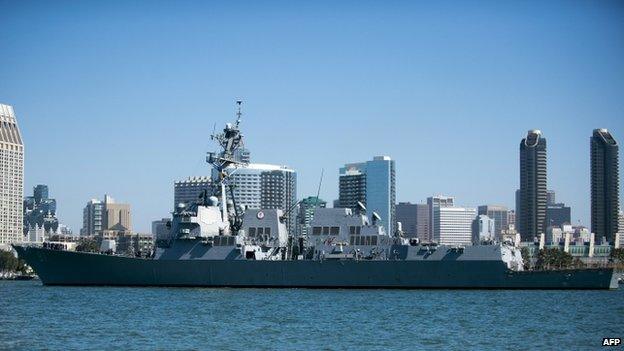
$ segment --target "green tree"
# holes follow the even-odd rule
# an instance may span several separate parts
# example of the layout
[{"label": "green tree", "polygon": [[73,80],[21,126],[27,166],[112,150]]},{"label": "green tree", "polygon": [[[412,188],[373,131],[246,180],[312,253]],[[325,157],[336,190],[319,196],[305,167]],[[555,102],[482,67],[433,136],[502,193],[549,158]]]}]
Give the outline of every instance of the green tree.
[{"label": "green tree", "polygon": [[574,260],[571,254],[562,250],[556,250],[558,251],[557,256],[557,261],[559,268],[572,268],[574,261]]},{"label": "green tree", "polygon": [[610,256],[611,259],[620,263],[624,263],[624,248],[616,248],[611,251]]},{"label": "green tree", "polygon": [[27,267],[24,261],[15,257],[12,252],[0,250],[0,271],[18,273],[25,273],[27,268]]},{"label": "green tree", "polygon": [[573,266],[574,262],[572,255],[557,248],[543,248],[538,254],[536,265],[539,269],[561,269],[570,268]]},{"label": "green tree", "polygon": [[81,238],[78,243],[76,247],[76,251],[85,252],[97,252],[99,251],[99,247],[95,239],[89,238]]}]

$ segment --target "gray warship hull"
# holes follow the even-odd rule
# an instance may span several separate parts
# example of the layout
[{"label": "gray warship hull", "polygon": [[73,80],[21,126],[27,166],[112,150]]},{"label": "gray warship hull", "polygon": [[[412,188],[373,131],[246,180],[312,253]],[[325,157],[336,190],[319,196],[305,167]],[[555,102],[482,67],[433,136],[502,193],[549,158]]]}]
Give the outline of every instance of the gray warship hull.
[{"label": "gray warship hull", "polygon": [[151,286],[192,287],[210,287],[311,288],[367,288],[412,289],[422,288],[441,289],[616,289],[618,285],[613,268],[537,271],[510,271],[503,262],[490,260],[376,260],[288,260],[264,261],[228,259],[214,260],[147,259],[47,249],[27,246],[15,246],[16,251],[36,272],[44,285]]}]

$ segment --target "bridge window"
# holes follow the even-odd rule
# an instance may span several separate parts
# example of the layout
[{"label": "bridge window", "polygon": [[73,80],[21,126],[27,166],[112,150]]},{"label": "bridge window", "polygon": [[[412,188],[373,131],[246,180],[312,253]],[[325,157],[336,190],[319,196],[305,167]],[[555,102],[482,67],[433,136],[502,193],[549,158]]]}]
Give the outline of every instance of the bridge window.
[{"label": "bridge window", "polygon": [[265,235],[266,235],[270,236],[271,232],[271,228],[269,227],[265,227],[264,230]]},{"label": "bridge window", "polygon": [[256,228],[252,227],[251,226],[248,230],[249,232],[249,236],[251,237],[255,237],[256,233]]},{"label": "bridge window", "polygon": [[329,235],[330,233],[330,227],[323,227],[323,235]]},{"label": "bridge window", "polygon": [[320,235],[322,230],[322,228],[320,227],[313,227],[313,235]]},{"label": "bridge window", "polygon": [[339,227],[331,227],[330,232],[331,235],[338,235],[339,233]]}]

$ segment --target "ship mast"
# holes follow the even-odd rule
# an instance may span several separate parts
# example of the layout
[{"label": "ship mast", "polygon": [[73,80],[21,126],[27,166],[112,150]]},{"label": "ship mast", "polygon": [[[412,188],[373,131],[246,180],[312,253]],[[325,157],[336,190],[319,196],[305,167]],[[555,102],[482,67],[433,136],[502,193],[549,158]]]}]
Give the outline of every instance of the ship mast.
[{"label": "ship mast", "polygon": [[[211,135],[211,139],[217,141],[221,147],[221,151],[217,153],[215,152],[207,152],[206,162],[212,165],[218,174],[216,186],[218,186],[221,205],[222,217],[223,222],[228,222],[230,223],[230,228],[234,234],[240,228],[240,220],[238,212],[234,207],[235,217],[231,223],[228,219],[227,194],[226,188],[229,186],[229,175],[226,169],[232,166],[236,166],[242,163],[235,159],[236,151],[243,146],[243,136],[239,129],[242,113],[242,100],[236,100],[237,110],[236,114],[237,118],[235,124],[226,123],[225,127],[221,133]],[[232,199],[234,202],[233,194]]]}]

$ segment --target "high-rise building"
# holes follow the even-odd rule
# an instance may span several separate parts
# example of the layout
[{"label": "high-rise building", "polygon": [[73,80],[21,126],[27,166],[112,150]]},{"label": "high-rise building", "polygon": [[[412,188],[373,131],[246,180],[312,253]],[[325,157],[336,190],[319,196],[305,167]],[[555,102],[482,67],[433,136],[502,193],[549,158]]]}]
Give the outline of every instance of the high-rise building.
[{"label": "high-rise building", "polygon": [[554,203],[547,206],[546,218],[547,228],[552,226],[562,228],[564,224],[571,224],[571,208],[563,203]]},{"label": "high-rise building", "polygon": [[515,209],[514,213],[515,217],[514,224],[516,232],[521,221],[521,203],[520,198],[521,200],[521,193],[519,188],[515,192]]},{"label": "high-rise building", "polygon": [[56,233],[59,226],[59,222],[56,216],[56,200],[48,198],[48,186],[41,184],[34,187],[33,192],[33,196],[27,196],[24,200],[23,210],[24,220],[24,235],[27,236],[30,231],[39,228],[43,228],[44,233]]},{"label": "high-rise building", "polygon": [[430,240],[429,233],[430,224],[429,213],[429,206],[426,204],[417,204],[416,228],[416,237],[422,241]]},{"label": "high-rise building", "polygon": [[366,173],[359,168],[353,167],[352,168],[344,169],[344,173],[341,168],[339,179],[339,191],[338,208],[349,208],[353,210],[358,209],[358,201],[366,205]]},{"label": "high-rise building", "polygon": [[542,135],[541,131],[537,130],[529,130],[526,137],[520,142],[520,189],[518,202],[520,206],[516,210],[517,216],[517,229],[520,234],[523,241],[532,241],[534,237],[545,232],[546,224],[547,180],[547,165],[546,140]]},{"label": "high-rise building", "polygon": [[618,230],[620,234],[620,247],[624,247],[624,212],[620,211],[619,213],[618,220]]},{"label": "high-rise building", "polygon": [[502,237],[502,230],[508,229],[508,221],[509,211],[506,206],[496,205],[483,205],[478,207],[478,215],[486,215],[490,219],[494,221],[494,239],[500,241],[501,241]]},{"label": "high-rise building", "polygon": [[83,226],[81,230],[80,229],[80,234],[85,236],[99,234],[103,229],[104,204],[100,200],[96,199],[91,199],[86,205],[83,210]]},{"label": "high-rise building", "polygon": [[130,205],[126,203],[116,203],[112,197],[105,195],[104,203],[103,230],[124,231],[131,232],[132,230]]},{"label": "high-rise building", "polygon": [[429,208],[427,204],[413,204],[409,202],[401,202],[396,205],[396,221],[401,222],[404,235],[411,238],[417,238],[423,241],[428,241],[429,219]]},{"label": "high-rise building", "polygon": [[357,211],[357,201],[362,202],[366,207],[369,215],[374,212],[378,214],[381,218],[382,225],[388,233],[394,233],[396,218],[395,208],[396,196],[395,161],[387,156],[375,156],[373,160],[359,163],[353,163],[347,164],[339,170],[339,205],[343,208],[350,208]]},{"label": "high-rise building", "polygon": [[491,242],[497,240],[501,240],[496,238],[502,238],[502,234],[496,234],[495,229],[495,220],[484,214],[480,214],[473,220],[473,240],[474,244],[478,244],[482,243]]},{"label": "high-rise building", "polygon": [[556,194],[554,190],[547,190],[547,205],[552,205],[556,204]]},{"label": "high-rise building", "polygon": [[209,189],[212,183],[211,177],[207,176],[200,176],[198,177],[189,177],[185,180],[176,181],[174,184],[174,209],[181,203],[188,204],[197,202],[200,198],[203,191]]},{"label": "high-rise building", "polygon": [[615,235],[618,231],[619,191],[619,165],[618,144],[611,134],[607,129],[595,129],[590,140],[591,166],[591,229],[597,239],[605,238],[609,242],[613,242]]},{"label": "high-rise building", "polygon": [[400,202],[395,205],[396,215],[396,221],[401,223],[403,232],[406,237],[412,238],[417,237],[417,204],[413,204],[409,202]]},{"label": "high-rise building", "polygon": [[429,225],[428,236],[427,241],[430,241],[434,239],[436,228],[436,223],[434,219],[434,215],[437,208],[444,207],[454,207],[454,197],[450,197],[441,195],[438,195],[427,198],[427,202],[429,214]]},{"label": "high-rise building", "polygon": [[104,201],[93,199],[89,201],[83,210],[83,227],[80,231],[81,235],[93,235],[102,233],[104,231],[119,231],[132,232],[131,213],[130,205],[123,203],[116,203],[112,197],[105,194]]},{"label": "high-rise building", "polygon": [[443,207],[439,206],[434,208],[434,218],[433,222],[435,230],[433,240],[440,244],[449,245],[471,245],[473,241],[473,222],[478,213],[475,208],[452,207]]},{"label": "high-rise building", "polygon": [[22,241],[24,237],[23,226],[23,213],[24,151],[24,147],[21,135],[12,106],[0,104],[0,161],[2,166],[0,168],[0,245],[9,244]]},{"label": "high-rise building", "polygon": [[300,229],[299,231],[299,235],[308,235],[309,227],[310,223],[314,217],[314,213],[317,208],[326,208],[327,202],[315,196],[310,196],[300,201],[299,205],[298,224]]},{"label": "high-rise building", "polygon": [[[246,165],[233,168],[226,169],[229,175],[229,184],[232,185],[232,190],[236,204],[245,208],[258,209],[281,209],[285,212],[289,211],[287,225],[289,232],[294,233],[296,229],[296,217],[297,212],[293,208],[297,202],[296,187],[297,189],[297,175],[294,170],[285,166],[266,164],[251,163]],[[219,175],[213,173],[213,177]]]}]

